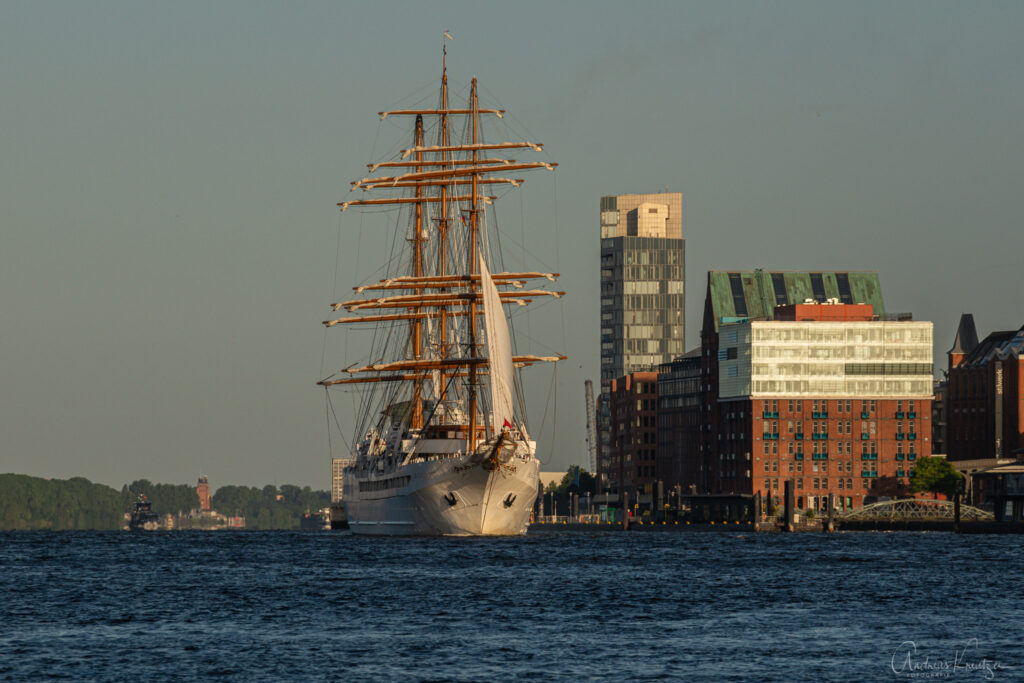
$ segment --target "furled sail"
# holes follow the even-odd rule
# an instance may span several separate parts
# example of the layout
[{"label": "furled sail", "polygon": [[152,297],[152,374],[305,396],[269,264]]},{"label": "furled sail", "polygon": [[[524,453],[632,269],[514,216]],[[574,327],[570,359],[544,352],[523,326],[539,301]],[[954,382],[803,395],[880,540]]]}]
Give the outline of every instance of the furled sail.
[{"label": "furled sail", "polygon": [[513,359],[509,329],[498,291],[487,268],[485,261],[481,254],[480,261],[481,284],[489,362],[489,376],[493,417],[492,427],[495,432],[500,432],[502,428],[513,424]]}]

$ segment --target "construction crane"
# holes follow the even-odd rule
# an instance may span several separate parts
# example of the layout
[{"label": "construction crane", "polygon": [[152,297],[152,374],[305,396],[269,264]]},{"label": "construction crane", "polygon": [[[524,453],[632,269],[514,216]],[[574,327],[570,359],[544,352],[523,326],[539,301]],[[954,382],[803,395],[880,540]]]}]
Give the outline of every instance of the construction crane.
[{"label": "construction crane", "polygon": [[585,379],[585,398],[587,441],[589,460],[589,470],[592,474],[596,474],[597,467],[596,462],[595,414],[595,405],[593,391],[593,385],[591,379]]}]

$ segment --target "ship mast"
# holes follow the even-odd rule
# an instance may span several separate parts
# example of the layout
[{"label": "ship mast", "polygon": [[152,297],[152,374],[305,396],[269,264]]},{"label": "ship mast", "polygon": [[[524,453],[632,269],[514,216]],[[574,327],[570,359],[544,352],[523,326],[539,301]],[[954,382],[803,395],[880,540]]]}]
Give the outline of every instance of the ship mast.
[{"label": "ship mast", "polygon": [[[418,201],[415,205],[413,272],[413,277],[422,277],[423,273],[422,243],[423,233],[423,204]],[[413,384],[411,429],[422,429],[423,413],[421,400],[422,390],[422,380],[415,380]],[[422,319],[416,318],[411,321],[412,350],[414,359],[419,360],[422,356]],[[423,144],[423,119],[422,114],[416,114],[416,121],[414,143],[417,148],[421,148]],[[415,198],[420,199],[424,190],[418,185],[415,189]],[[423,152],[419,150],[416,154],[416,161],[422,163],[423,159]],[[410,312],[416,311],[411,308]]]},{"label": "ship mast", "polygon": [[[470,226],[468,237],[469,268],[471,276],[479,276],[477,253],[478,205],[478,186],[479,174],[475,172],[472,176]],[[477,441],[476,425],[477,421],[477,368],[475,364],[470,366],[468,387],[469,393],[469,428],[467,446],[467,452],[474,452]],[[474,76],[471,83],[472,151],[472,168],[477,168],[478,152],[476,148],[478,141],[478,126],[479,120],[477,90],[477,80]],[[474,284],[473,291],[474,297],[470,305],[469,328],[469,354],[472,359],[477,357],[476,331],[477,323],[477,295],[481,290]]]},{"label": "ship mast", "polygon": [[[421,432],[427,425],[424,408],[425,381],[432,380],[435,401],[458,401],[463,409],[460,430],[466,429],[466,452],[474,452],[479,442],[480,425],[488,425],[479,402],[479,381],[489,373],[489,358],[482,351],[478,316],[485,314],[482,263],[482,212],[496,197],[485,194],[485,188],[502,185],[518,186],[524,180],[495,174],[542,168],[553,170],[556,164],[544,162],[524,162],[504,157],[509,150],[542,151],[541,144],[525,141],[483,143],[481,115],[503,116],[505,110],[480,108],[477,79],[473,77],[468,107],[450,108],[445,49],[443,45],[440,95],[438,109],[413,109],[379,112],[379,116],[415,116],[412,147],[401,150],[400,160],[368,164],[369,176],[352,183],[352,191],[384,193],[381,197],[338,202],[342,211],[352,206],[399,206],[412,203],[411,263],[405,273],[353,288],[360,295],[369,290],[380,293],[332,304],[333,310],[346,309],[351,316],[323,321],[329,327],[342,323],[366,323],[404,326],[408,331],[404,358],[390,361],[381,358],[359,367],[350,366],[318,382],[325,386],[405,381],[411,389],[408,429]],[[489,272],[490,299],[504,305],[526,305],[539,296],[561,297],[565,292],[523,288],[527,280],[541,278],[554,280],[558,274],[538,272]],[[514,368],[561,360],[564,356],[519,355],[511,358]],[[451,116],[469,116],[466,139],[453,143],[450,137]],[[425,118],[429,116],[437,117],[437,136],[435,145],[426,145]],[[451,238],[452,218],[461,216],[465,245],[457,231],[458,245]],[[385,391],[381,396],[392,401],[396,393]],[[455,393],[447,389],[457,379]],[[430,235],[429,228],[436,224],[436,232]],[[454,246],[463,253],[450,253]]]}]

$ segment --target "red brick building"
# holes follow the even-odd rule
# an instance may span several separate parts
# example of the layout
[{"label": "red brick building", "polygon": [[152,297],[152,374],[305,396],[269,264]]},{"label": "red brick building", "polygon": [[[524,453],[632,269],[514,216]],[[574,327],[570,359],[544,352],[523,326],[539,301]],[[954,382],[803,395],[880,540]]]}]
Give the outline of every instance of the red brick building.
[{"label": "red brick building", "polygon": [[[908,495],[909,478],[916,460],[931,455],[932,324],[884,314],[876,275],[844,273],[755,273],[710,273],[701,354],[704,413],[699,469],[684,467],[699,494],[760,494],[780,505],[785,481],[792,478],[799,508],[821,508],[831,494],[842,508],[858,507],[879,497]],[[827,296],[830,287],[837,287],[843,297]],[[815,293],[800,302],[804,287]]]},{"label": "red brick building", "polygon": [[648,505],[657,479],[656,464],[657,438],[657,402],[658,372],[634,372],[612,381],[609,394],[610,408],[610,441],[608,452],[602,455],[608,465],[608,487],[613,494],[628,494],[634,502],[640,494],[642,502]]},{"label": "red brick building", "polygon": [[1024,368],[1019,357],[1024,350],[1024,326],[1017,330],[993,332],[979,343],[972,315],[966,313],[961,319],[953,347],[949,352],[949,375],[946,390],[947,412],[947,457],[952,461],[1013,458],[1021,454],[1024,447]]}]

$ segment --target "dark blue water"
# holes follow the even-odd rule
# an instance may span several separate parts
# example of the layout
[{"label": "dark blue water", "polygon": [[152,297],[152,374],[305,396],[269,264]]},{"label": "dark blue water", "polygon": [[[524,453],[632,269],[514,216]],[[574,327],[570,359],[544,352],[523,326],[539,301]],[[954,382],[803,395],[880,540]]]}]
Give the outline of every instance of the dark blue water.
[{"label": "dark blue water", "polygon": [[985,680],[984,668],[998,681],[1024,678],[1023,537],[933,534],[567,533],[496,539],[366,539],[338,533],[63,533],[0,533],[0,677],[19,681],[53,677],[111,680],[270,679],[360,680],[663,679],[686,680],[892,680],[910,672],[953,680]]}]

